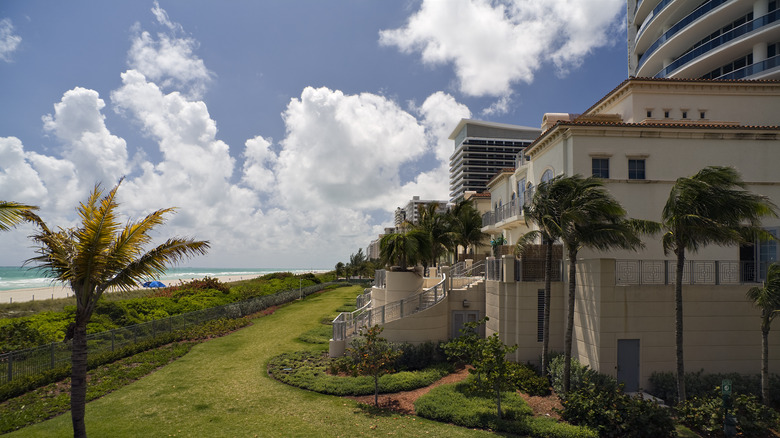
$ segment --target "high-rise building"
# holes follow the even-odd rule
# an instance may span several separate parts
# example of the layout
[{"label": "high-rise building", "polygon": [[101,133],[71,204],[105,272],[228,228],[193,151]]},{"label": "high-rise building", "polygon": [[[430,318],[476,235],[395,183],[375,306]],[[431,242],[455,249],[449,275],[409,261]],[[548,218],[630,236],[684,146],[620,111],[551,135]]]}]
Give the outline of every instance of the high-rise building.
[{"label": "high-rise building", "polygon": [[449,137],[455,144],[454,152],[450,159],[450,200],[454,202],[463,197],[466,191],[471,191],[479,193],[487,190],[486,184],[492,178],[503,168],[515,168],[518,160],[523,160],[521,151],[541,134],[541,129],[507,124],[489,122],[467,119],[462,119]]},{"label": "high-rise building", "polygon": [[778,0],[627,0],[627,23],[629,62],[629,75],[634,77],[726,79],[780,79],[780,26]]}]

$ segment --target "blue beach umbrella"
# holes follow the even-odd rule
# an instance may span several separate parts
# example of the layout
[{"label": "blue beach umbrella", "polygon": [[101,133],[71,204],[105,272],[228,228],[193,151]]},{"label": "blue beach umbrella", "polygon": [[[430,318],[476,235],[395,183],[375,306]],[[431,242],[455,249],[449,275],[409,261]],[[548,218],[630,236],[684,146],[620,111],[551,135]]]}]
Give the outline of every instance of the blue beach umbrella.
[{"label": "blue beach umbrella", "polygon": [[155,288],[166,287],[166,285],[159,281],[150,281],[152,282],[147,282],[143,283],[143,286],[146,287],[151,288]]}]

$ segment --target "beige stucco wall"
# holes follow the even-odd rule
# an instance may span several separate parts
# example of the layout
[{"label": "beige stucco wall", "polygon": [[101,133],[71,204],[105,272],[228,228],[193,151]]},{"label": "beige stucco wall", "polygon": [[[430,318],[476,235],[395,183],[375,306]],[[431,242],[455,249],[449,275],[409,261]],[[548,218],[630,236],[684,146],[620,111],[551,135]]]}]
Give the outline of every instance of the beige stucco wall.
[{"label": "beige stucco wall", "polygon": [[394,272],[387,269],[386,274],[385,288],[372,287],[372,307],[380,307],[388,303],[398,301],[422,290],[424,279],[418,272]]},{"label": "beige stucco wall", "polygon": [[[449,341],[452,326],[451,315],[452,311],[459,310],[479,311],[481,316],[485,314],[485,292],[484,287],[476,287],[468,289],[450,290],[447,297],[437,304],[423,311],[398,320],[386,323],[381,335],[392,342],[406,342],[417,344],[429,341]],[[467,300],[468,307],[463,307],[463,300]]]},{"label": "beige stucco wall", "polygon": [[[616,376],[618,339],[640,339],[640,386],[648,387],[648,380],[653,371],[674,371],[676,362],[675,347],[675,318],[674,285],[615,286],[614,261],[609,259],[582,260],[578,267],[573,355],[582,362],[603,373]],[[746,290],[753,285],[684,285],[684,344],[685,366],[687,371],[758,373],[760,369],[760,312],[745,299]],[[780,335],[770,332],[770,372],[780,373]]]}]

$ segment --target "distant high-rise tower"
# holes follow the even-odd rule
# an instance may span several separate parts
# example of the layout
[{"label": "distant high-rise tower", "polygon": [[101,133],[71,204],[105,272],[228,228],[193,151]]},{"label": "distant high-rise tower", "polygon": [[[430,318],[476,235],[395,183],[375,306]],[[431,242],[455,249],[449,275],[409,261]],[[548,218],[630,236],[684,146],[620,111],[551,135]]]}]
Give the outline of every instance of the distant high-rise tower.
[{"label": "distant high-rise tower", "polygon": [[627,21],[629,64],[629,75],[637,77],[727,79],[780,79],[780,59],[778,47],[780,42],[779,0],[627,0]]},{"label": "distant high-rise tower", "polygon": [[455,142],[454,152],[450,159],[450,200],[454,202],[463,197],[466,191],[482,192],[486,190],[486,183],[502,169],[516,167],[520,152],[542,133],[540,129],[514,125],[466,119],[462,119],[450,135],[449,139]]}]

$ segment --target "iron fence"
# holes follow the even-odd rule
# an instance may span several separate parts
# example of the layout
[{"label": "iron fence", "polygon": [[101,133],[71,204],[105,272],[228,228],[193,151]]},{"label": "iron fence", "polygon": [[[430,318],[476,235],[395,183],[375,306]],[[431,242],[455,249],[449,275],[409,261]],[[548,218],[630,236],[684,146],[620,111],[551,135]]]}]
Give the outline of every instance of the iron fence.
[{"label": "iron fence", "polygon": [[[87,335],[88,355],[92,355],[115,351],[131,345],[201,324],[208,321],[221,318],[229,318],[233,319],[253,314],[271,307],[293,301],[321,290],[335,283],[331,282],[290,290],[215,307],[172,316],[166,318]],[[58,342],[31,348],[0,354],[0,385],[25,377],[37,375],[70,363],[71,357],[71,342]]]},{"label": "iron fence", "polygon": [[[685,260],[683,272],[683,283],[710,285],[754,283],[762,281],[762,274],[766,272],[766,263],[761,263],[741,261],[715,261]],[[663,285],[674,284],[676,276],[677,266],[677,260],[615,260],[616,285]]]},{"label": "iron fence", "polygon": [[360,308],[353,312],[342,312],[333,321],[333,340],[346,340],[359,333],[360,329],[380,325],[406,317],[431,307],[442,300],[446,295],[444,274],[441,281],[434,286],[404,299],[375,308]]}]

